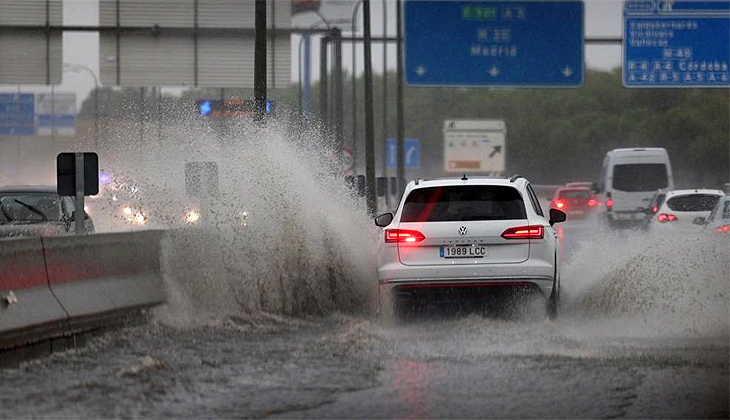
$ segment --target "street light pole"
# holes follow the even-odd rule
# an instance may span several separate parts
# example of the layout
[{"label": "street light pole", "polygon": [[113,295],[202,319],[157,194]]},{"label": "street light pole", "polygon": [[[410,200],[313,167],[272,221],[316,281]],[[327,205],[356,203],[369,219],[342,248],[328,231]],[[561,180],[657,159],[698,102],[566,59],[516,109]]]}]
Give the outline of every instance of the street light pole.
[{"label": "street light pole", "polygon": [[373,218],[377,211],[377,207],[375,185],[375,166],[374,133],[372,78],[371,34],[370,26],[371,22],[370,17],[370,0],[363,0],[364,40],[364,61],[365,95],[365,118],[366,174],[366,199],[368,212]]},{"label": "street light pole", "polygon": [[73,63],[64,63],[64,67],[72,71],[83,71],[91,75],[94,81],[95,86],[94,93],[94,147],[98,152],[99,146],[99,122],[98,107],[99,83],[98,78],[94,71],[85,65]]}]

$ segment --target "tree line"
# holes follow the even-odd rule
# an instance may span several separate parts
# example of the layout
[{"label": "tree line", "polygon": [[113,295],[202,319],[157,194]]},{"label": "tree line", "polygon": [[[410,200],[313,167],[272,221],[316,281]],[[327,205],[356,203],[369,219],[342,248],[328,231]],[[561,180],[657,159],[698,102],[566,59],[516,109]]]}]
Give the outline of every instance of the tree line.
[{"label": "tree line", "polygon": [[[438,176],[443,156],[443,120],[448,119],[504,119],[508,127],[507,156],[508,172],[524,174],[535,183],[558,184],[575,180],[597,180],[603,155],[609,150],[622,147],[665,147],[673,163],[677,187],[718,187],[730,179],[730,91],[726,89],[627,89],[622,86],[620,69],[605,71],[587,69],[584,87],[552,89],[428,88],[404,86],[405,136],[421,140],[422,176]],[[219,98],[221,89],[191,89],[175,95],[165,94],[158,103],[156,91],[136,88],[101,88],[99,113],[106,118],[157,118],[189,117],[195,113],[195,100],[201,98]],[[382,167],[384,139],[396,136],[396,81],[394,72],[389,72],[386,79],[387,89],[384,102],[382,73],[373,79],[376,153],[378,168]],[[357,156],[364,156],[364,85],[362,76],[356,79],[356,105],[352,106],[352,76],[345,76],[343,95],[343,129],[346,145],[355,149]],[[286,116],[296,115],[299,108],[299,85],[269,91],[269,97],[277,101],[277,106]],[[93,92],[82,105],[81,115],[92,116],[94,109]],[[225,89],[226,97],[253,97],[248,89]],[[318,87],[316,82],[312,87],[314,118],[319,110]],[[353,133],[353,114],[357,128]]]}]

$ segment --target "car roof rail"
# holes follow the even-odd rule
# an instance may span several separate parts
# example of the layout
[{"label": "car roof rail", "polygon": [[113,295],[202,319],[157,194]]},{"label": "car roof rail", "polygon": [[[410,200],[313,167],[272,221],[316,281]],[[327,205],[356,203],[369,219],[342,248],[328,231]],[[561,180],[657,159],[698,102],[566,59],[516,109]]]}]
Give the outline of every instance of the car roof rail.
[{"label": "car roof rail", "polygon": [[517,174],[513,175],[510,179],[510,182],[514,182],[518,179],[521,178],[525,178],[522,175]]}]

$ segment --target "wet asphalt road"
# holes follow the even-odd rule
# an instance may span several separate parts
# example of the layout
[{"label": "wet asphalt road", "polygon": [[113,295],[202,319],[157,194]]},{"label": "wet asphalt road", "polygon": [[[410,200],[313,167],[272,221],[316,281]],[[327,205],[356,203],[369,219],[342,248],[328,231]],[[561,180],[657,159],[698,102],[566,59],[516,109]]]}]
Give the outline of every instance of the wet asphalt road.
[{"label": "wet asphalt road", "polygon": [[[95,339],[86,347],[0,370],[0,418],[512,418],[729,418],[730,412],[727,247],[705,259],[704,241],[674,253],[658,249],[654,254],[641,237],[631,247],[628,235],[620,234],[622,246],[585,266],[585,255],[599,255],[608,248],[601,242],[583,249],[581,243],[600,233],[590,233],[588,224],[572,224],[567,228],[564,280],[568,289],[560,318],[553,322],[545,319],[543,306],[527,304],[515,313],[439,314],[398,324],[367,315],[342,314],[302,319],[273,316],[240,317],[224,314],[195,328],[172,328],[156,318],[150,324],[111,332]],[[657,278],[664,290],[647,281],[646,270]],[[576,279],[596,286],[580,288]],[[687,288],[688,275],[697,288]],[[709,275],[698,272],[693,262]],[[638,258],[625,257],[639,251]]]},{"label": "wet asphalt road", "polygon": [[423,319],[395,326],[357,317],[339,316],[306,320],[264,319],[252,326],[250,320],[225,319],[218,326],[186,330],[151,325],[126,329],[97,338],[90,346],[0,371],[0,418],[100,418],[116,417],[149,418],[271,417],[282,418],[728,418],[728,337],[681,338],[641,336],[641,331],[623,335],[620,320],[615,325],[599,320],[587,322],[568,316],[554,322],[529,314],[512,318],[473,316]]}]

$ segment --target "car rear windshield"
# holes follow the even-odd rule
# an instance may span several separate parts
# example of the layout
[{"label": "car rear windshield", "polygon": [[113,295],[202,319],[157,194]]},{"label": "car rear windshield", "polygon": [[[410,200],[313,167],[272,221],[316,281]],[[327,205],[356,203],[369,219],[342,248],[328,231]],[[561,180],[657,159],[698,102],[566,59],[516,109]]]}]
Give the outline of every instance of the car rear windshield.
[{"label": "car rear windshield", "polygon": [[649,191],[653,191],[668,187],[667,169],[665,164],[625,164],[621,165],[616,165],[613,170],[613,189],[630,192]]},{"label": "car rear windshield", "polygon": [[47,193],[6,193],[0,196],[0,213],[2,213],[2,220],[14,222],[39,222],[60,219],[60,199],[58,195]]},{"label": "car rear windshield", "polygon": [[417,189],[411,192],[406,199],[401,218],[401,222],[435,222],[458,221],[491,220],[505,220],[526,219],[526,211],[522,197],[515,188],[506,186],[446,186]]},{"label": "car rear windshield", "polygon": [[668,199],[666,203],[670,210],[675,211],[683,211],[687,212],[698,211],[712,211],[720,197],[716,195],[702,194],[691,194],[689,195],[676,196]]},{"label": "car rear windshield", "polygon": [[590,199],[591,195],[590,191],[586,190],[578,189],[572,190],[563,190],[559,191],[558,198],[566,199],[567,198],[581,198]]}]

